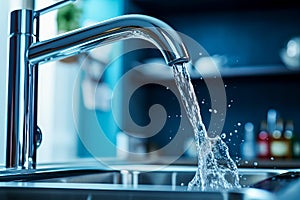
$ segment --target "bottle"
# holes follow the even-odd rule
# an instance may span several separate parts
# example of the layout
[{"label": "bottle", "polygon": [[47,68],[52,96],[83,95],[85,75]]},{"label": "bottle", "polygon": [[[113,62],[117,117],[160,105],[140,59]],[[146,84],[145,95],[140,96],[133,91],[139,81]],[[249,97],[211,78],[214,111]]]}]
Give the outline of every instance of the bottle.
[{"label": "bottle", "polygon": [[283,134],[283,121],[284,120],[280,119],[276,122],[276,127],[272,133],[271,136],[272,136],[271,141],[270,149],[271,153],[271,156],[275,158],[288,158],[289,154],[290,154],[289,141],[289,140],[284,137]]},{"label": "bottle", "polygon": [[292,140],[292,157],[294,158],[298,158],[299,160],[300,156],[300,142],[298,138],[296,137],[295,136]]},{"label": "bottle", "polygon": [[269,111],[268,109],[267,118],[267,129],[270,134],[272,134],[274,131],[276,127],[277,117],[278,119],[278,114],[276,110],[272,109],[270,109]]},{"label": "bottle", "polygon": [[254,129],[254,125],[251,123],[249,122],[245,124],[244,129],[244,141],[241,145],[241,154],[243,159],[248,160],[254,160],[256,156],[255,144]]},{"label": "bottle", "polygon": [[295,133],[294,132],[294,124],[293,120],[289,120],[286,122],[286,126],[284,136],[285,138],[289,139],[290,143],[289,142],[290,146],[291,156],[293,158],[300,158],[300,142]]},{"label": "bottle", "polygon": [[269,134],[267,130],[267,123],[264,119],[261,123],[260,128],[260,130],[258,134],[257,141],[257,157],[261,159],[269,159],[270,157],[270,139]]},{"label": "bottle", "polygon": [[269,159],[269,158],[273,157],[271,148],[272,138],[272,133],[275,131],[277,119],[278,118],[278,114],[276,110],[272,109],[269,109],[267,113],[267,124],[268,140],[269,154],[267,158]]},{"label": "bottle", "polygon": [[[288,158],[292,158],[293,156],[293,151],[294,151],[293,149],[294,145],[293,145],[295,137],[294,136],[294,127],[293,122],[292,120],[288,120],[286,123],[285,127],[285,131],[284,132],[283,137],[287,140],[288,146],[289,151],[287,156]],[[298,147],[297,149],[297,145],[295,142],[295,150],[297,151]]]}]

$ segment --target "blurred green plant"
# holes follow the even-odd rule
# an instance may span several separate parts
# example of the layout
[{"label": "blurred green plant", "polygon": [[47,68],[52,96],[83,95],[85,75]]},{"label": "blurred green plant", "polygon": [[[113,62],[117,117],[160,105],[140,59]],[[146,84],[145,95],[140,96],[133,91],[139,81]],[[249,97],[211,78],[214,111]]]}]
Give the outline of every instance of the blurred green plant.
[{"label": "blurred green plant", "polygon": [[65,32],[70,31],[76,29],[80,27],[80,20],[82,12],[82,11],[80,8],[73,4],[69,4],[69,5],[63,7],[58,10],[57,16],[56,21],[57,19],[57,27],[59,32]]}]

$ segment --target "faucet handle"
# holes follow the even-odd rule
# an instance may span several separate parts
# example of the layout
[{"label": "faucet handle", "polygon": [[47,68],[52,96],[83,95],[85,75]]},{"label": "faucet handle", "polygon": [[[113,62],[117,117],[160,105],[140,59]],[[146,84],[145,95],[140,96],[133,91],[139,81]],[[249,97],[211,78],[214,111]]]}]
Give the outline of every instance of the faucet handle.
[{"label": "faucet handle", "polygon": [[37,126],[37,128],[35,134],[35,141],[37,149],[41,144],[42,140],[42,133],[41,129]]},{"label": "faucet handle", "polygon": [[37,17],[41,15],[52,11],[60,8],[76,1],[77,0],[62,0],[52,5],[42,9],[35,11],[35,17]]}]

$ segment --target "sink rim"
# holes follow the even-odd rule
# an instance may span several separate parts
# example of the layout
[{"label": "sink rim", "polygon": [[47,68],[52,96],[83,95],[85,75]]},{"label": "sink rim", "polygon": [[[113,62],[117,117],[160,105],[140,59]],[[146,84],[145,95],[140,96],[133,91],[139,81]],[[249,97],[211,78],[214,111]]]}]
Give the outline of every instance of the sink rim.
[{"label": "sink rim", "polygon": [[[137,173],[160,172],[164,173],[167,172],[171,173],[173,172],[182,173],[187,172],[196,173],[197,166],[173,165],[166,166],[154,165],[144,165],[146,164],[138,165],[115,165],[112,169],[105,167],[97,165],[67,166],[59,166],[51,165],[47,168],[46,166],[33,170],[12,170],[8,169],[4,170],[0,170],[0,182],[21,180],[25,181],[29,181],[45,179],[54,178],[67,177],[92,174],[95,173],[117,172],[118,173]],[[291,170],[281,169],[255,168],[238,168],[240,178],[244,174],[271,173],[276,174],[280,174],[285,173]],[[41,178],[42,175],[45,178]],[[295,171],[294,169],[291,171]]]},{"label": "sink rim", "polygon": [[[196,172],[197,168],[197,166],[185,165],[171,165],[167,166],[161,165],[145,165],[143,164],[139,165],[133,164],[135,165],[115,165],[114,164],[113,169],[120,170],[134,171],[145,172],[154,172],[158,171],[165,172]],[[269,173],[277,173],[275,174],[281,173],[285,173],[290,171],[292,170],[284,169],[264,168],[238,168],[239,173],[240,172],[255,173],[254,171],[258,171],[264,173],[268,172]],[[296,169],[292,169],[293,172]]]}]

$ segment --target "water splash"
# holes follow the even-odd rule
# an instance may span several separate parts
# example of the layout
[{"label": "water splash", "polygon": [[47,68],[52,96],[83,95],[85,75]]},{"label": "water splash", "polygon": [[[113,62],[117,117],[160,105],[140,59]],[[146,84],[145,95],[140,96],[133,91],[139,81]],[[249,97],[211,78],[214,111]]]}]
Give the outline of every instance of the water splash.
[{"label": "water splash", "polygon": [[239,179],[237,166],[231,158],[227,146],[219,136],[212,138],[208,137],[206,128],[202,120],[200,109],[190,77],[184,62],[183,64],[175,64],[173,67],[175,81],[181,95],[182,101],[189,120],[193,128],[198,155],[198,168],[194,177],[188,185],[188,190],[205,191],[234,189],[241,187],[239,183]]}]

